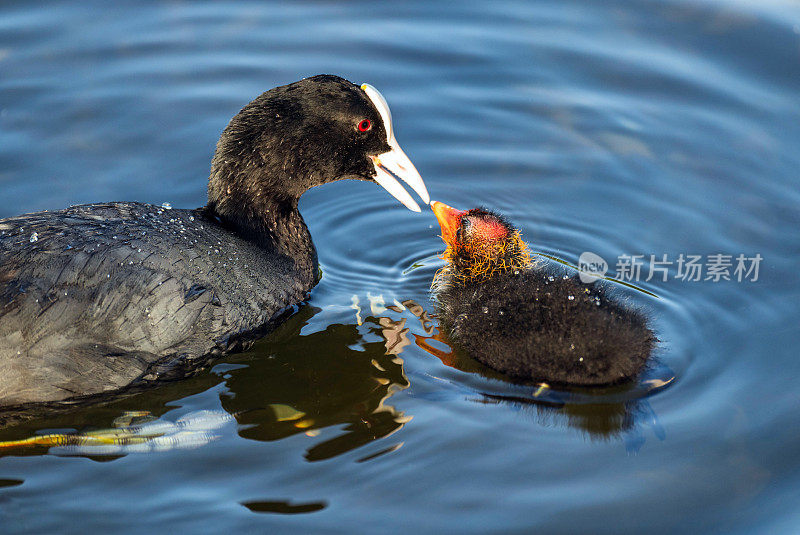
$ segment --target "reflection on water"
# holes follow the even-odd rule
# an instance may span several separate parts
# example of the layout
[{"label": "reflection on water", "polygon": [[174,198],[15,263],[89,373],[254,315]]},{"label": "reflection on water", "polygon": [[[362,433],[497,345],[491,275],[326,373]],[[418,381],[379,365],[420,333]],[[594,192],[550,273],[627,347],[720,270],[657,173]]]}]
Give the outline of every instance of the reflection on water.
[{"label": "reflection on water", "polygon": [[286,501],[248,501],[241,504],[252,512],[261,513],[298,514],[316,512],[326,508],[327,502],[316,502],[293,504]]},{"label": "reflection on water", "polygon": [[[395,393],[409,386],[399,354],[404,346],[397,346],[398,338],[404,336],[395,329],[381,325],[378,319],[370,316],[365,321],[366,331],[358,325],[333,324],[320,331],[301,336],[301,330],[318,309],[305,307],[268,337],[258,343],[242,358],[234,360],[248,367],[228,370],[225,377],[228,390],[221,395],[222,406],[236,417],[241,426],[239,433],[244,438],[262,441],[273,441],[301,433],[314,437],[320,429],[332,426],[341,426],[343,434],[310,447],[305,456],[308,461],[317,461],[333,457],[395,432],[412,418],[385,402]],[[301,417],[282,418],[275,409],[276,404],[289,407]],[[372,342],[365,340],[370,333],[380,340]]]},{"label": "reflection on water", "polygon": [[523,414],[535,420],[538,425],[551,426],[562,426],[577,429],[593,440],[622,440],[628,453],[637,453],[646,440],[643,428],[650,428],[655,436],[660,440],[664,440],[666,436],[665,432],[650,404],[646,399],[634,399],[623,402],[570,403],[487,394],[475,401],[488,404],[507,404],[519,410]]},{"label": "reflection on water", "polygon": [[[31,448],[36,452],[60,455],[115,456],[200,447],[218,438],[234,417],[241,437],[258,441],[274,441],[301,434],[315,439],[323,428],[338,426],[342,433],[308,447],[304,457],[309,461],[327,460],[393,434],[413,418],[386,402],[393,394],[410,386],[400,354],[413,343],[441,360],[442,364],[465,373],[463,387],[474,401],[486,404],[506,404],[520,410],[521,415],[532,415],[540,425],[560,425],[580,430],[593,438],[608,439],[624,436],[629,448],[639,420],[657,421],[646,398],[668,387],[673,379],[666,368],[653,368],[636,384],[602,389],[553,390],[546,384],[521,384],[507,381],[502,375],[453,349],[431,315],[415,300],[396,301],[387,305],[382,295],[367,294],[368,305],[362,310],[357,294],[351,298],[355,324],[331,324],[318,331],[303,335],[303,329],[320,309],[306,305],[275,331],[242,354],[233,356],[214,368],[214,373],[222,376],[225,388],[219,393],[223,410],[205,410],[187,413],[175,419],[156,416],[148,410],[126,410],[112,421],[112,427],[71,432],[51,432],[52,426],[38,427],[36,435],[0,442],[0,453]],[[401,448],[400,442],[361,459],[365,461]],[[412,319],[420,324],[421,334],[412,334],[406,322]],[[84,415],[92,410],[91,404],[79,408]],[[68,422],[69,414],[60,417]]]},{"label": "reflection on water", "polygon": [[49,453],[58,455],[109,456],[117,456],[132,453],[146,453],[182,449],[197,448],[219,438],[218,431],[234,419],[224,411],[201,410],[183,416],[174,421],[156,418],[147,411],[129,411],[114,419],[112,428],[74,433],[47,433],[16,441],[7,441],[0,443],[0,451],[23,447],[47,447]]}]

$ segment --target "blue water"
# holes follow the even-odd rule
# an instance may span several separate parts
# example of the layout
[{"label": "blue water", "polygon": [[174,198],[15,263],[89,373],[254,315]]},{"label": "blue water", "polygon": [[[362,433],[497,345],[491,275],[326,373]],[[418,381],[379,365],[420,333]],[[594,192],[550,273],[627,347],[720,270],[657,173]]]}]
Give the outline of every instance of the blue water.
[{"label": "blue water", "polygon": [[[656,365],[636,391],[596,395],[525,390],[482,376],[474,363],[451,358],[421,311],[433,312],[428,290],[442,246],[432,213],[414,214],[370,184],[341,182],[307,192],[300,205],[317,244],[325,276],[309,302],[277,332],[197,377],[103,405],[42,417],[0,430],[0,440],[19,440],[41,433],[109,428],[126,411],[144,411],[169,423],[197,411],[224,411],[237,419],[199,447],[106,456],[17,447],[0,457],[0,520],[3,532],[206,532],[237,531],[416,532],[798,533],[800,462],[797,256],[800,251],[800,5],[787,1],[550,1],[532,2],[392,3],[266,2],[3,2],[0,15],[0,217],[95,201],[134,200],[184,207],[202,206],[213,144],[231,116],[263,90],[324,71],[377,86],[392,106],[397,138],[423,175],[433,198],[464,209],[481,203],[508,214],[534,250],[574,264],[586,250],[606,259],[612,276],[622,255],[644,255],[643,276],[634,284],[650,293],[625,291],[628,301],[648,311],[661,342]],[[675,262],[680,255],[762,256],[757,279],[680,281],[676,264],[646,281],[650,254]],[[406,309],[386,310],[397,299]]]}]

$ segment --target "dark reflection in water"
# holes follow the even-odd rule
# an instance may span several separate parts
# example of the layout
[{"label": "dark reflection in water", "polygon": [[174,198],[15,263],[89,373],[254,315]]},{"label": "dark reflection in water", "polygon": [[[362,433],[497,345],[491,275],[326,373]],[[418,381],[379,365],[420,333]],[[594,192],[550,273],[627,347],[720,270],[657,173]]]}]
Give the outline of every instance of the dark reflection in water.
[{"label": "dark reflection in water", "polygon": [[475,401],[490,404],[508,404],[534,419],[539,425],[568,427],[580,430],[593,440],[623,440],[628,453],[637,453],[646,440],[641,427],[647,426],[651,428],[654,435],[660,440],[664,440],[666,435],[647,399],[634,399],[622,402],[571,403],[487,394]]},{"label": "dark reflection in water", "polygon": [[402,360],[397,357],[403,346],[397,343],[396,329],[381,327],[379,319],[368,317],[365,324],[371,333],[378,334],[388,331],[388,339],[367,343],[356,325],[331,324],[323,330],[302,336],[299,332],[318,309],[306,307],[275,332],[254,346],[240,362],[248,364],[246,368],[231,370],[226,377],[227,392],[222,395],[222,404],[243,426],[238,433],[245,438],[263,441],[276,440],[300,433],[314,435],[318,429],[343,424],[343,434],[314,446],[307,451],[306,460],[317,461],[330,458],[391,434],[401,428],[411,418],[384,402],[396,392],[410,386],[404,373]]},{"label": "dark reflection in water", "polygon": [[252,512],[261,513],[297,514],[317,512],[325,508],[327,504],[326,502],[316,502],[296,504],[292,504],[287,501],[250,501],[241,503]]}]

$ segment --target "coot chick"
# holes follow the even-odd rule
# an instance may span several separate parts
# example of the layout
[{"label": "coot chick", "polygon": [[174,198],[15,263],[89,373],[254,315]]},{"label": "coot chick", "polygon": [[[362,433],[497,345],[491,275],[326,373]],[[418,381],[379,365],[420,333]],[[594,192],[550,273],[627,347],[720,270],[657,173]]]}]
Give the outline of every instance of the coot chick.
[{"label": "coot chick", "polygon": [[544,382],[557,385],[596,386],[617,384],[632,380],[642,371],[657,340],[642,314],[611,299],[602,283],[583,284],[577,276],[569,277],[532,261],[526,244],[522,241],[520,232],[499,214],[480,208],[461,212],[435,200],[431,205],[441,227],[442,237],[447,246],[444,255],[446,266],[435,276],[434,287],[440,321],[451,341],[476,360],[518,381]]},{"label": "coot chick", "polygon": [[207,206],[193,210],[180,210],[139,203],[112,203],[75,206],[62,211],[37,213],[0,220],[0,406],[61,400],[100,393],[160,378],[184,375],[211,356],[235,348],[242,339],[266,332],[287,309],[303,300],[320,278],[316,249],[298,208],[299,197],[311,187],[346,178],[377,182],[405,205],[419,212],[419,207],[392,174],[407,182],[426,203],[429,198],[421,177],[395,141],[389,108],[379,92],[367,84],[360,87],[337,76],[319,75],[267,91],[245,106],[230,122],[221,135],[211,164]]}]

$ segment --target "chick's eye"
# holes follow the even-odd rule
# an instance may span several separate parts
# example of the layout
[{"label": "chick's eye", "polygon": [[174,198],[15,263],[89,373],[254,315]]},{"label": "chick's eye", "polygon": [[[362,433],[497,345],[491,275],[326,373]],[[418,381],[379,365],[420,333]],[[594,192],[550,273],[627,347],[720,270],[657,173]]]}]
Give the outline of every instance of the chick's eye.
[{"label": "chick's eye", "polygon": [[358,123],[358,127],[359,131],[364,132],[365,132],[371,129],[371,121],[368,119],[363,119]]},{"label": "chick's eye", "polygon": [[463,218],[459,226],[456,231],[456,237],[457,241],[462,242],[466,239],[469,233],[472,226],[472,222],[467,218]]}]

